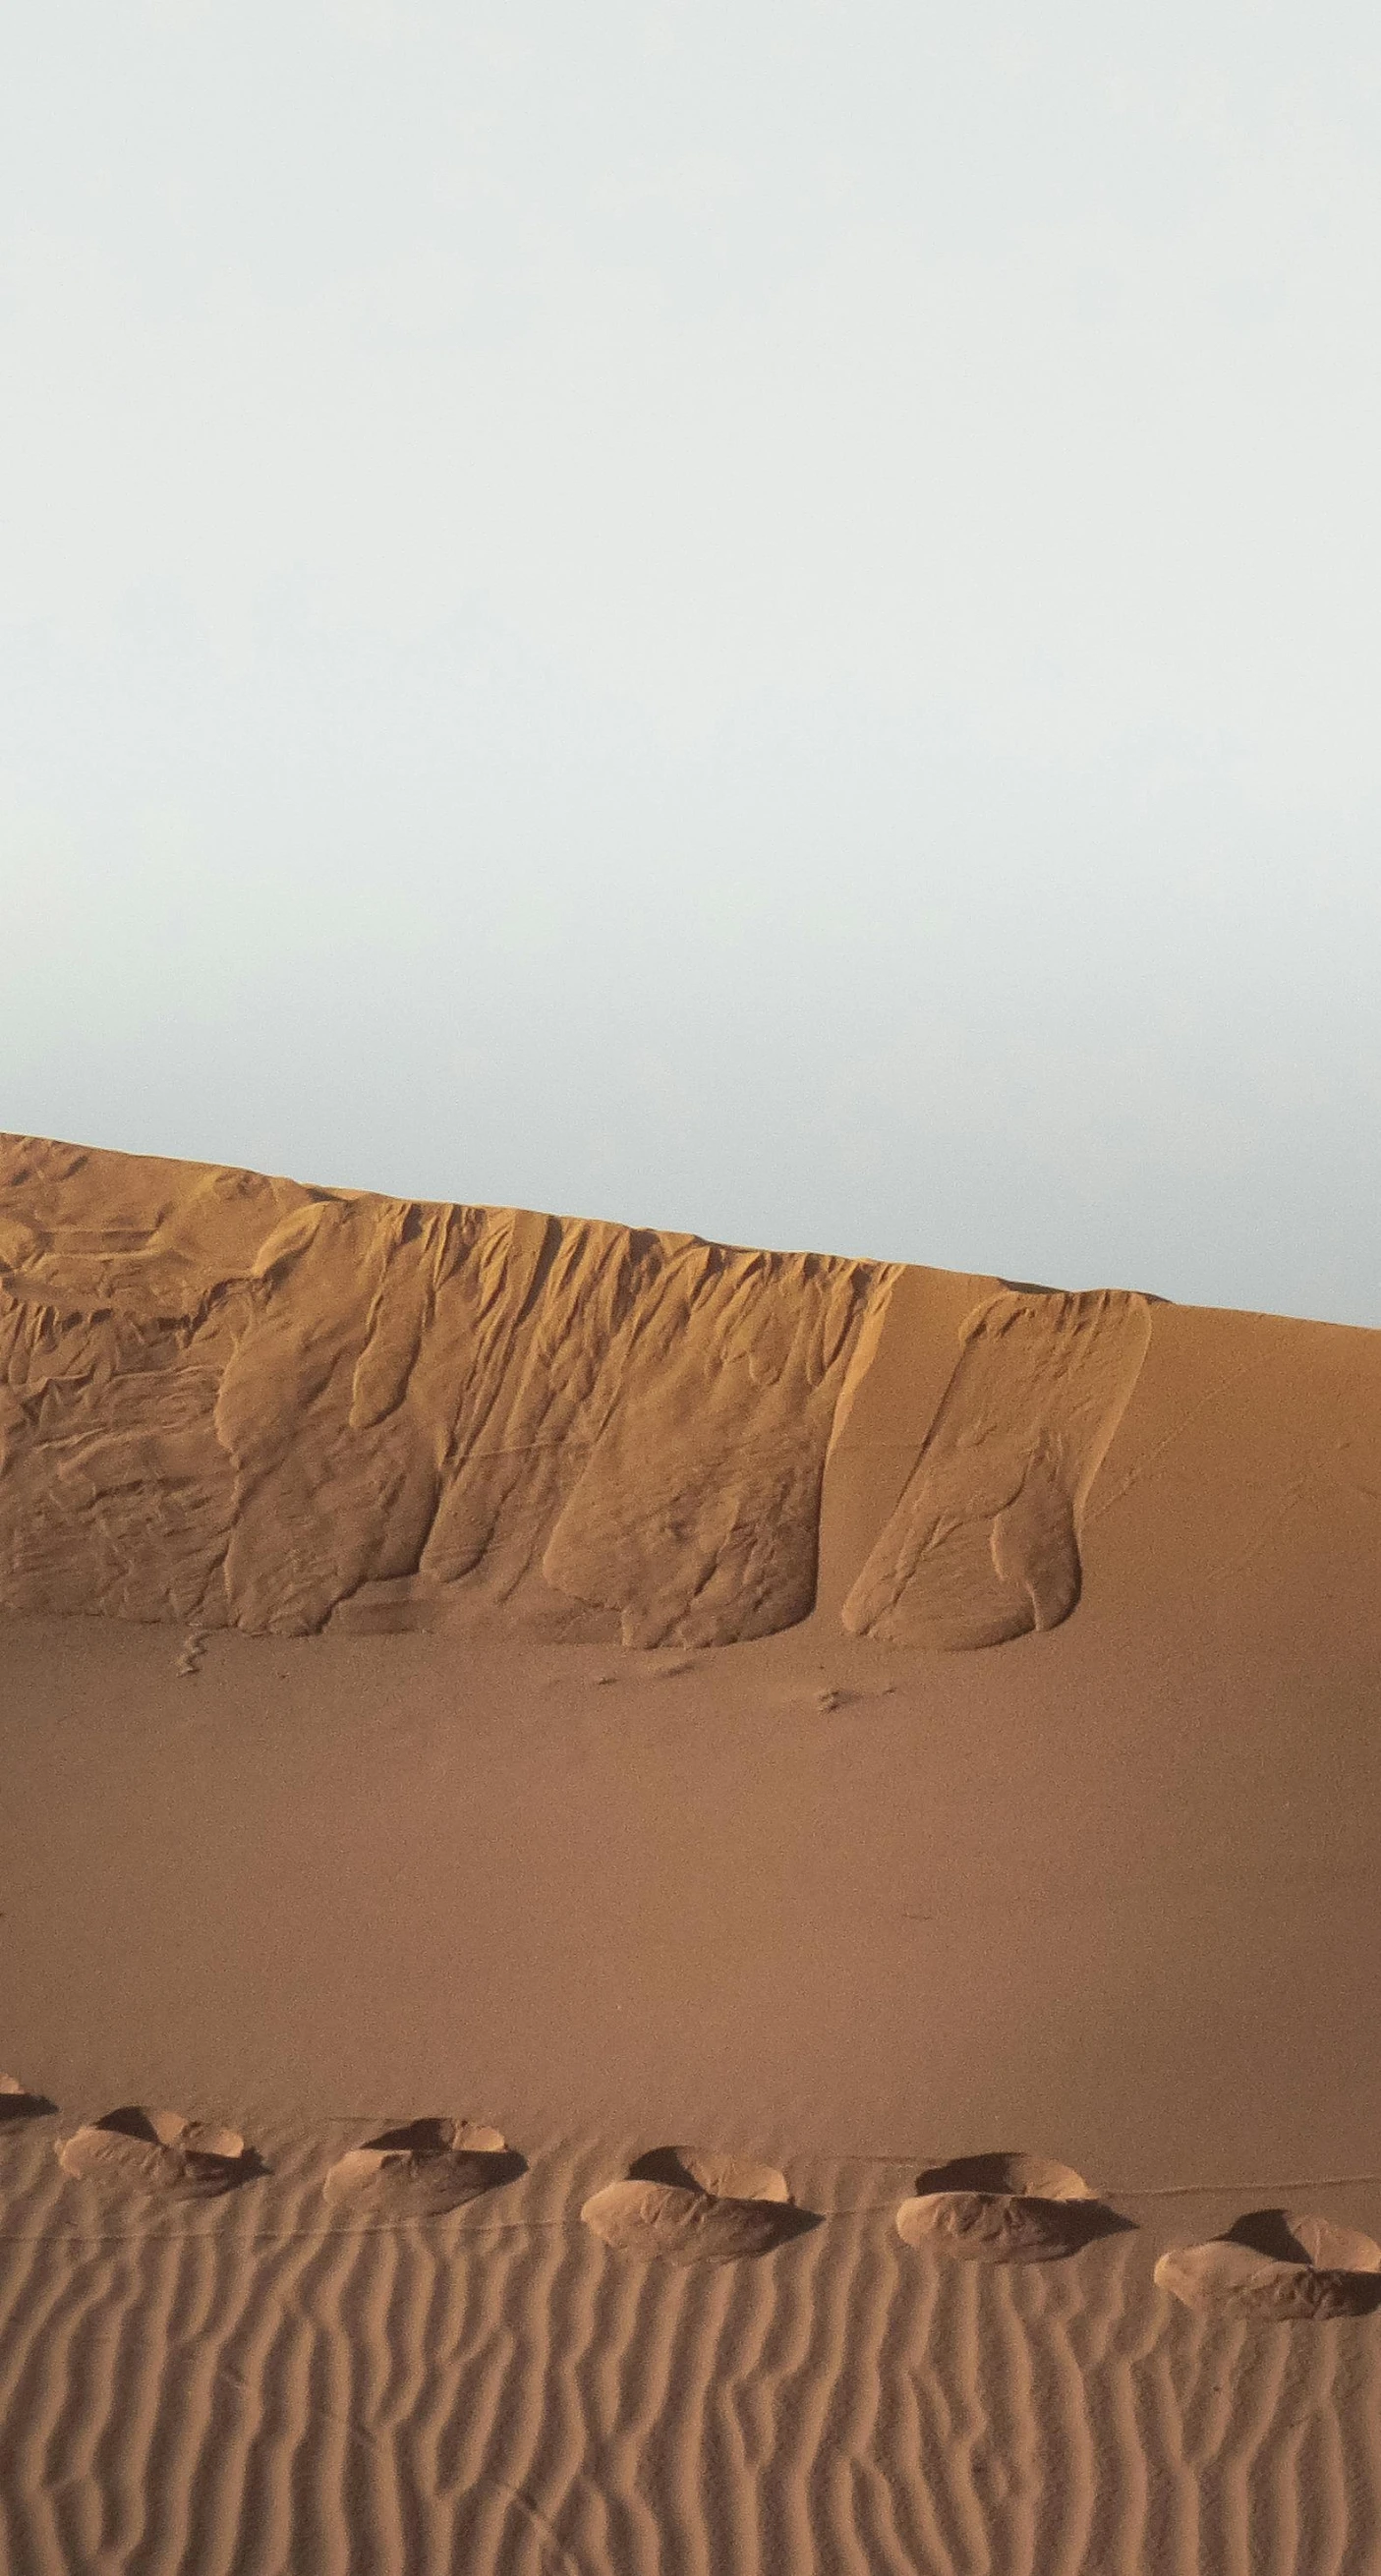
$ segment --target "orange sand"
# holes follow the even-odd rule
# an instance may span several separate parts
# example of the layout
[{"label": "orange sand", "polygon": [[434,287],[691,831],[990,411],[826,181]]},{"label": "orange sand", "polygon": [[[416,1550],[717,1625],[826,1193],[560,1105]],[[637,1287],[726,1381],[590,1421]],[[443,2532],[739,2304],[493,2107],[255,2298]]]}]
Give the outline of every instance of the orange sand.
[{"label": "orange sand", "polygon": [[[22,2576],[431,2576],[431,2570],[700,2576],[1368,2570],[1380,2564],[1381,2055],[1375,2041],[1381,1334],[866,1263],[747,1252],[525,1213],[421,1206],[13,1138],[0,1142],[0,2057],[26,2092],[0,2093],[0,2538]],[[121,2104],[190,2118],[94,2149],[52,2150]]]}]

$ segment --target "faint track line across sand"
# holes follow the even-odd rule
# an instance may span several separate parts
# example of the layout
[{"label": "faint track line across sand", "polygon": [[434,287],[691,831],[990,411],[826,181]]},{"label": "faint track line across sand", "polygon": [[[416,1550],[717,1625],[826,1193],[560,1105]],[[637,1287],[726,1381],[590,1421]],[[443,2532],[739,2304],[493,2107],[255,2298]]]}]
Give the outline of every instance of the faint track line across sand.
[{"label": "faint track line across sand", "polygon": [[[10,2458],[0,2510],[0,2556],[28,2576],[352,2576],[825,2576],[1198,2576],[1210,2564],[1235,2576],[1367,2576],[1381,2527],[1381,2466],[1372,2432],[1381,2387],[1381,2341],[1364,2320],[1265,2332],[1191,2314],[1153,2288],[1147,2244],[1134,2230],[1037,2269],[937,2262],[902,2246],[890,2224],[891,2198],[832,2208],[829,2224],[762,2260],[695,2273],[622,2262],[578,2224],[582,2194],[610,2170],[607,2148],[535,2155],[530,2182],[548,2208],[498,2227],[455,2219],[346,2230],[314,2221],[322,2158],[282,2167],[270,2186],[292,2197],[291,2226],[251,2234],[222,2201],[198,2231],[9,2232],[0,2244],[0,2387]],[[44,2148],[10,2195],[47,2220],[66,2184]],[[1150,2203],[1264,2187],[1198,2183],[1123,2195]],[[912,2181],[917,2159],[849,2159],[855,2169],[887,2164]]]}]

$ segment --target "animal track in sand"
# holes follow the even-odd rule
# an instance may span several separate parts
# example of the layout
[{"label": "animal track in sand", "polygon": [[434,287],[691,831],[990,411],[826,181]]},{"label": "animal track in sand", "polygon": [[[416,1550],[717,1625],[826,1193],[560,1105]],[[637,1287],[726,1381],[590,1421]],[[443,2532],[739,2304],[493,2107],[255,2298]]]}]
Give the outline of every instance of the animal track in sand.
[{"label": "animal track in sand", "polygon": [[1154,2266],[1156,2283],[1197,2314],[1287,2322],[1368,2314],[1381,2306],[1381,2248],[1371,2237],[1313,2215],[1267,2210],[1248,2214],[1221,2238],[1201,2244],[1172,2248]]},{"label": "animal track in sand", "polygon": [[128,2190],[177,2198],[199,2198],[220,2195],[264,2170],[258,2158],[236,2131],[189,2120],[177,2112],[123,2105],[54,2145],[61,2168],[72,2178]]},{"label": "animal track in sand", "polygon": [[1065,2257],[1100,2236],[1124,2230],[1129,2224],[1100,2201],[1080,2175],[1056,2161],[1021,2154],[994,2153],[959,2159],[925,2170],[918,2176],[916,2196],[903,2202],[895,2215],[897,2231],[907,2245],[962,2259],[996,2263],[1045,2261]]},{"label": "animal track in sand", "polygon": [[364,2205],[399,2217],[440,2215],[464,2205],[487,2191],[518,2178],[526,2169],[525,2161],[493,2127],[444,2117],[425,2117],[382,2132],[334,2162],[322,2187],[328,2204]]},{"label": "animal track in sand", "polygon": [[644,2154],[630,2168],[626,2178],[605,2187],[584,2204],[580,2214],[584,2224],[614,2249],[642,2260],[663,2259],[681,2266],[759,2256],[820,2223],[815,2216],[794,2206],[785,2177],[772,2166],[730,2154],[666,2147]]}]

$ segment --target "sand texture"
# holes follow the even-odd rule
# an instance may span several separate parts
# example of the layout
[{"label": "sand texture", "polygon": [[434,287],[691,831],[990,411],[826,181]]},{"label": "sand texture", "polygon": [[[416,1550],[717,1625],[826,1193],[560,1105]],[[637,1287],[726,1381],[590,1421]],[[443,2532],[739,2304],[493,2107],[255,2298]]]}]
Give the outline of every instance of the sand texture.
[{"label": "sand texture", "polygon": [[69,2177],[110,2190],[182,2198],[212,2197],[231,2189],[257,2171],[257,2161],[238,2132],[190,2119],[176,2111],[124,2105],[75,2130],[57,2145],[58,2162]]},{"label": "sand texture", "polygon": [[104,2232],[74,2219],[52,2158],[10,2174],[0,2261],[0,2395],[8,2438],[0,2553],[26,2576],[265,2576],[497,2570],[499,2576],[793,2576],[801,2568],[885,2576],[1096,2576],[1103,2569],[1253,2576],[1361,2576],[1381,2559],[1381,2448],[1375,2439],[1377,2317],[1288,2325],[1192,2312],[1156,2284],[1146,2234],[1134,2228],[1063,2263],[998,2266],[922,2260],[890,2224],[900,2169],[807,2164],[799,2177],[821,2224],[762,2259],[692,2266],[628,2260],[601,2243],[576,2214],[609,2157],[540,2143],[504,2217],[486,2201],[433,2223],[331,2229],[319,2214],[329,2133],[269,2139],[272,2179],[179,2223]]},{"label": "sand texture", "polygon": [[733,1252],[699,1242],[509,1211],[440,1207],[317,1192],[243,1175],[78,1151],[7,1139],[0,1168],[0,1329],[5,1389],[0,1509],[1,1604],[301,1636],[376,1585],[418,1577],[419,1597],[472,1577],[486,1595],[576,1632],[581,1607],[629,1646],[723,1644],[790,1626],[813,1606],[821,1471],[852,1348],[886,1274],[866,1263]]},{"label": "sand texture", "polygon": [[777,2169],[753,2159],[691,2150],[657,2149],[637,2160],[626,2177],[605,2186],[582,2206],[581,2219],[604,2243],[639,2260],[665,2259],[678,2264],[730,2261],[765,2254],[814,2223],[794,2206],[786,2179]]},{"label": "sand texture", "polygon": [[399,2218],[439,2216],[521,2175],[525,2163],[497,2131],[483,2124],[424,2117],[381,2132],[334,2161],[322,2185],[325,2199],[351,2214],[375,2212]]},{"label": "sand texture", "polygon": [[930,1434],[906,1489],[848,1596],[843,1616],[850,1630],[889,1642],[956,1649],[991,1645],[1062,1622],[1078,1602],[1081,1578],[1077,1519],[1139,1374],[1149,1338],[1147,1303],[1137,1296],[1006,1292],[978,1306],[962,1327],[962,1347]]},{"label": "sand texture", "polygon": [[1375,1854],[1381,1818],[1381,1334],[861,1261],[752,1252],[522,1211],[428,1206],[10,1137],[0,1147],[0,2163],[0,2563],[20,2576],[1146,2576],[1372,2576],[1381,2565],[1381,1948]]}]

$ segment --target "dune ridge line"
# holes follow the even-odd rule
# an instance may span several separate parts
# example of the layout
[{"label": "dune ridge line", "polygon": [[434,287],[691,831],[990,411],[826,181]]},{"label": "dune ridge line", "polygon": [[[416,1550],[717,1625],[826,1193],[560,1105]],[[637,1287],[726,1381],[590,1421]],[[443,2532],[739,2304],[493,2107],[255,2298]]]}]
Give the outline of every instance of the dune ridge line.
[{"label": "dune ridge line", "polygon": [[[301,1636],[333,1622],[363,1633],[427,1625],[476,1600],[540,1635],[637,1647],[717,1647],[772,1634],[807,1618],[815,1604],[823,1485],[833,1444],[889,1334],[895,1264],[767,1252],[511,1209],[438,1205],[318,1189],[250,1173],[0,1137],[0,1608],[178,1622],[189,1676],[215,1628]],[[1087,1494],[1134,1383],[1151,1329],[1145,1300],[1119,1292],[1014,1294],[991,1282],[964,1327],[940,1410],[895,1512],[847,1594],[845,1627],[882,1640],[945,1648],[991,1645],[1062,1621],[1080,1595],[1078,1524]]]}]

